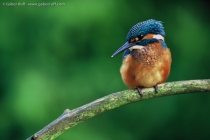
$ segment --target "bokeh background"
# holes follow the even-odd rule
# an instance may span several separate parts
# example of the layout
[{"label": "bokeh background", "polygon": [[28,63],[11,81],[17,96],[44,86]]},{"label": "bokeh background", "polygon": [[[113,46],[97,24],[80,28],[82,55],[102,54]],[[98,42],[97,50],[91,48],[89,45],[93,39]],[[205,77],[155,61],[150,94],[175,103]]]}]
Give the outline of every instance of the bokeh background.
[{"label": "bokeh background", "polygon": [[[75,0],[63,0],[64,6],[10,6],[2,4],[10,4],[11,1],[1,1],[0,5],[0,138],[4,140],[25,139],[45,126],[58,117],[66,108],[73,109],[81,106],[94,100],[109,94],[128,89],[123,83],[119,71],[122,55],[119,55],[113,58],[110,57],[125,41],[126,34],[132,26],[137,23],[151,18],[162,21],[164,25],[166,33],[166,42],[172,53],[173,62],[170,76],[167,81],[174,81],[198,79],[206,79],[210,78],[210,48],[209,44],[210,18],[210,3],[206,0],[185,1],[181,0],[176,1],[150,0],[128,1],[130,0],[113,1],[109,0],[105,1]],[[79,140],[87,139],[92,140],[102,140],[113,139],[117,140],[162,139],[210,139],[210,93],[194,93],[160,98],[144,101],[118,108],[95,117],[76,126],[57,138],[59,140],[66,140],[70,139]],[[44,1],[32,0],[33,3],[41,3]],[[52,3],[55,1],[49,0],[45,0],[44,3]],[[12,3],[24,2],[23,1],[13,0]]]}]

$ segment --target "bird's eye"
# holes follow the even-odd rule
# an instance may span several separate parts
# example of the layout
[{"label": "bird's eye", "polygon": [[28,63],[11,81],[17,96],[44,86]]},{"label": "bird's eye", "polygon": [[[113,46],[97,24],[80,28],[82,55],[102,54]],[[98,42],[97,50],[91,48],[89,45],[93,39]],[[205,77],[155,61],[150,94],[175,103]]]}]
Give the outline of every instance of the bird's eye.
[{"label": "bird's eye", "polygon": [[144,36],[143,34],[142,34],[138,36],[139,40],[142,40]]},{"label": "bird's eye", "polygon": [[142,40],[144,36],[142,35],[140,35],[134,38],[132,38],[128,41],[131,43],[136,42]]}]

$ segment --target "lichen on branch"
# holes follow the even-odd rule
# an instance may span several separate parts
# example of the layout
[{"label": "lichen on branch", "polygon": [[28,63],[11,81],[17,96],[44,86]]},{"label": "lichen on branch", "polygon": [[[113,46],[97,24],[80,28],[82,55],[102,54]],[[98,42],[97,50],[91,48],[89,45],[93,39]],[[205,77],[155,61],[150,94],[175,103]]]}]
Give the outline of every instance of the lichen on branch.
[{"label": "lichen on branch", "polygon": [[84,121],[102,113],[113,109],[122,106],[132,103],[149,99],[165,96],[175,95],[187,93],[200,92],[210,92],[210,79],[206,79],[208,80],[192,80],[186,81],[170,82],[158,85],[159,89],[158,93],[155,93],[154,88],[146,88],[142,90],[143,96],[140,96],[137,90],[127,90],[119,92],[113,93],[104,97],[103,97],[92,102],[75,109],[72,110],[66,109],[61,116],[60,116],[55,120],[45,127],[27,139],[28,140],[52,140],[54,139],[63,133],[67,130]]}]

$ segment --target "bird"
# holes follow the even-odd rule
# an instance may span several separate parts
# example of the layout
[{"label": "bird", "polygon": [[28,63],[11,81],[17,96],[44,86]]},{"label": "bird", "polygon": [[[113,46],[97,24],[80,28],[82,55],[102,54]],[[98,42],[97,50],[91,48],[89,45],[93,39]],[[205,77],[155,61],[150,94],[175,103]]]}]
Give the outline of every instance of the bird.
[{"label": "bird", "polygon": [[164,37],[165,37],[165,33],[164,28],[162,22],[152,19],[151,19],[138,23],[131,28],[128,33],[126,37],[126,43],[119,48],[111,57],[113,57],[118,54],[124,51],[122,60],[122,64],[120,70],[121,76],[123,81],[129,88],[133,89],[137,89],[138,93],[143,97],[142,90],[143,88],[147,88],[154,87],[157,94],[158,90],[158,84],[165,82],[168,77],[170,73],[171,66],[172,60],[170,49],[166,45]]}]

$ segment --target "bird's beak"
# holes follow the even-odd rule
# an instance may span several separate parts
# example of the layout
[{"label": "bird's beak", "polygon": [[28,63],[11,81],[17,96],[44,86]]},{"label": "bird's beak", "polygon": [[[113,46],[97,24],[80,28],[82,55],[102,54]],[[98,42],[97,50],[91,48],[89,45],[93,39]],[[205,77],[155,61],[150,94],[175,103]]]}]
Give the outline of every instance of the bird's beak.
[{"label": "bird's beak", "polygon": [[119,48],[111,57],[113,57],[118,54],[127,49],[137,44],[135,43],[131,43],[127,42]]}]

